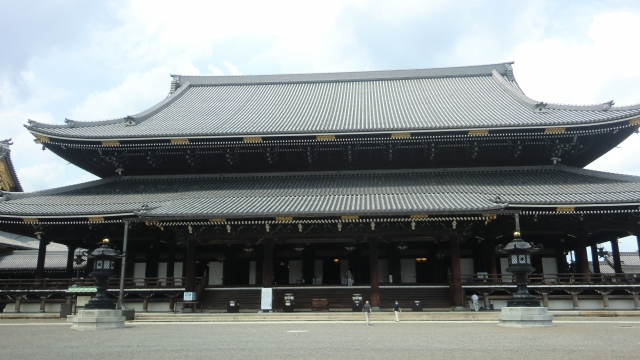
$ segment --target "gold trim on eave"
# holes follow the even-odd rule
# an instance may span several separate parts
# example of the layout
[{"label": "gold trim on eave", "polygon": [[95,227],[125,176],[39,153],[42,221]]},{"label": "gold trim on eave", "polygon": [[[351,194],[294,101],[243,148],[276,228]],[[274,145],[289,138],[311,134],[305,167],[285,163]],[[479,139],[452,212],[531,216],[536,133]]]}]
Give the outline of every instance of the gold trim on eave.
[{"label": "gold trim on eave", "polygon": [[495,219],[497,218],[497,214],[482,214],[482,217],[486,217],[488,218]]},{"label": "gold trim on eave", "polygon": [[562,127],[553,127],[549,128],[546,128],[544,132],[547,133],[564,133],[566,130],[566,128]]},{"label": "gold trim on eave", "polygon": [[391,134],[391,138],[409,138],[411,137],[411,133],[405,132],[403,133],[393,133]]},{"label": "gold trim on eave", "polygon": [[629,120],[629,125],[636,125],[640,124],[640,117],[639,117],[637,118],[636,118]]},{"label": "gold trim on eave", "polygon": [[573,212],[575,211],[575,207],[557,207],[556,212]]},{"label": "gold trim on eave", "polygon": [[40,221],[36,218],[22,218],[23,222],[28,223],[36,223]]},{"label": "gold trim on eave", "polygon": [[146,226],[150,226],[155,224],[159,222],[156,220],[146,220],[145,223]]},{"label": "gold trim on eave", "polygon": [[243,140],[245,142],[262,142],[262,137],[244,137]]},{"label": "gold trim on eave", "polygon": [[102,146],[119,146],[120,144],[121,143],[117,140],[109,140],[107,141],[102,141]]},{"label": "gold trim on eave", "polygon": [[226,219],[222,218],[213,218],[209,219],[209,222],[214,223],[225,223],[226,221]]},{"label": "gold trim on eave", "polygon": [[324,141],[335,140],[335,135],[317,135],[316,138],[316,140],[320,141]]},{"label": "gold trim on eave", "polygon": [[410,215],[410,218],[415,219],[422,219],[427,218],[430,216],[426,214],[417,214],[415,215]]},{"label": "gold trim on eave", "polygon": [[341,216],[341,219],[344,220],[358,220],[359,218],[359,216],[353,215],[349,215],[345,216]]},{"label": "gold trim on eave", "polygon": [[89,217],[88,220],[90,222],[103,222],[104,220],[104,218],[102,217]]},{"label": "gold trim on eave", "polygon": [[46,136],[38,134],[34,134],[32,133],[36,138],[34,141],[37,143],[46,143],[50,142],[50,138]]},{"label": "gold trim on eave", "polygon": [[173,144],[185,144],[189,143],[189,139],[187,138],[174,138],[169,141]]},{"label": "gold trim on eave", "polygon": [[11,174],[9,170],[9,166],[7,164],[5,160],[4,160],[0,162],[0,189],[7,191],[11,191],[12,188],[15,187],[15,183]]},{"label": "gold trim on eave", "polygon": [[487,135],[489,134],[488,130],[470,130],[468,133],[468,135],[473,136],[482,136]]},{"label": "gold trim on eave", "polygon": [[293,221],[293,217],[275,217],[276,221]]}]

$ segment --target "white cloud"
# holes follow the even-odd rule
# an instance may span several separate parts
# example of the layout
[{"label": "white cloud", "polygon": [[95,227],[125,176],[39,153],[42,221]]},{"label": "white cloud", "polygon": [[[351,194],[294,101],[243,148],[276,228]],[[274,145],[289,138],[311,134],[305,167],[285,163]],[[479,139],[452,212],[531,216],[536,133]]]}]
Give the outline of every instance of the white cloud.
[{"label": "white cloud", "polygon": [[589,41],[583,42],[570,41],[562,38],[548,38],[541,41],[529,41],[519,46],[515,53],[516,64],[515,69],[516,76],[525,93],[532,98],[540,101],[578,104],[600,103],[615,99],[618,105],[640,102],[640,89],[637,85],[640,80],[640,67],[638,61],[640,57],[640,17],[627,12],[615,12],[595,16],[589,30]]}]

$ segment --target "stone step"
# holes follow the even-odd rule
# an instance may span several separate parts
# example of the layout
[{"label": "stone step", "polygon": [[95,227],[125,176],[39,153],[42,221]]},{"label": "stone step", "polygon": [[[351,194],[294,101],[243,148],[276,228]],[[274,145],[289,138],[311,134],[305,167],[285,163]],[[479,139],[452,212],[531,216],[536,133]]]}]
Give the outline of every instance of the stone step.
[{"label": "stone step", "polygon": [[[277,321],[364,321],[364,315],[361,313],[264,313],[260,314],[256,313],[251,314],[247,313],[237,314],[210,313],[178,314],[145,313],[141,314],[136,314],[135,322],[244,322]],[[461,312],[457,313],[449,312],[408,312],[400,314],[403,321],[459,321],[482,320],[497,321],[498,311],[494,312]],[[394,321],[394,315],[390,312],[374,312],[371,316],[371,321]]]}]

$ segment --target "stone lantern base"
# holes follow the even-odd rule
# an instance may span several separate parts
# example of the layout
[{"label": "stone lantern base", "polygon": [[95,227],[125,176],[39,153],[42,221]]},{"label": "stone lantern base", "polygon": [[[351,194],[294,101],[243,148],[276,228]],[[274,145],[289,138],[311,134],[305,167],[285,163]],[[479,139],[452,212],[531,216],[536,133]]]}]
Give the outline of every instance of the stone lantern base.
[{"label": "stone lantern base", "polygon": [[91,310],[79,310],[77,316],[73,317],[71,328],[75,330],[101,330],[119,328],[125,328],[125,317],[123,314],[122,310],[99,309]]},{"label": "stone lantern base", "polygon": [[501,315],[498,316],[499,326],[520,328],[539,327],[544,327],[553,326],[553,315],[548,313],[548,308],[544,307],[503,307]]}]

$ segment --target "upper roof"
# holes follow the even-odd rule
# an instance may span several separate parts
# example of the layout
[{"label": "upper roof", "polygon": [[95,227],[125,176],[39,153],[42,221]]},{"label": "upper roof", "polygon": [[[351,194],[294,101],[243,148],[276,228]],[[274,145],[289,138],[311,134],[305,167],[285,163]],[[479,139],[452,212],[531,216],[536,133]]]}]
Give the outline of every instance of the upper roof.
[{"label": "upper roof", "polygon": [[35,134],[80,140],[99,139],[119,140],[124,139],[223,137],[371,133],[405,131],[422,132],[450,130],[553,127],[594,124],[632,118],[640,115],[640,106],[614,107],[612,101],[602,104],[583,106],[548,104],[533,100],[524,95],[513,77],[512,62],[486,65],[448,68],[315,74],[238,76],[187,76],[173,75],[170,94],[161,102],[149,109],[138,114],[115,119],[93,122],[69,120],[63,125],[49,125],[30,120],[27,128]]},{"label": "upper roof", "polygon": [[0,204],[0,217],[35,218],[75,217],[85,221],[90,217],[120,216],[207,218],[248,218],[253,217],[370,215],[383,216],[448,213],[475,213],[513,208],[548,206],[612,206],[640,204],[640,177],[611,174],[556,165],[552,166],[496,168],[339,172],[257,174],[233,175],[147,176],[113,177],[83,184],[36,192],[8,194]]},{"label": "upper roof", "polygon": [[9,191],[16,191],[20,192],[23,191],[20,183],[17,177],[10,155],[11,150],[10,150],[9,146],[12,145],[10,138],[6,140],[0,141],[0,190]]}]

